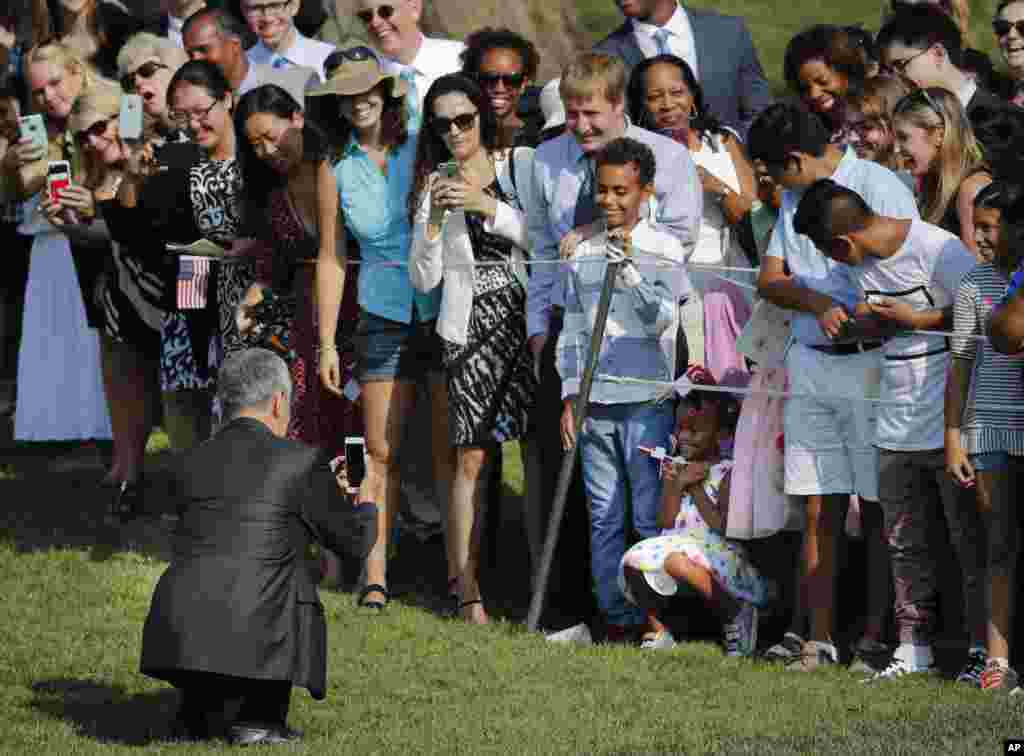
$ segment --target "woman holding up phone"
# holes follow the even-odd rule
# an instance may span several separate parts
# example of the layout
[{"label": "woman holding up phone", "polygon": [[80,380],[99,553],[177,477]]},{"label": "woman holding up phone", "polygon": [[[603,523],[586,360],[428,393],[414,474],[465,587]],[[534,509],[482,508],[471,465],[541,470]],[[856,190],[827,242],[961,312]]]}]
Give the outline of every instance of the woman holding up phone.
[{"label": "woman holding up phone", "polygon": [[[412,235],[406,207],[412,182],[418,116],[410,115],[405,80],[384,74],[375,52],[360,43],[332,53],[325,63],[329,80],[307,94],[319,98],[318,105],[343,152],[334,172],[347,231],[358,240],[362,262],[358,282],[359,317],[353,338],[366,432],[367,475],[360,489],[360,499],[378,504],[378,539],[366,562],[366,580],[359,603],[372,609],[383,609],[387,602],[387,550],[394,510],[399,503],[400,481],[397,459],[400,444],[417,397],[418,383],[427,375],[431,400],[430,440],[438,493],[442,502],[449,499],[452,460],[447,439],[447,394],[441,375],[434,324],[438,311],[439,293],[423,294],[413,288],[407,267]],[[344,387],[338,354],[339,314],[347,271],[337,256],[319,256],[315,283],[320,317],[320,376],[330,391],[340,394]]]},{"label": "woman holding up phone", "polygon": [[[109,439],[112,433],[102,383],[99,340],[100,310],[92,304],[94,284],[106,256],[95,248],[73,247],[66,230],[66,222],[88,223],[93,217],[83,205],[73,214],[66,212],[82,193],[70,188],[66,196],[69,204],[56,226],[41,210],[51,162],[67,161],[71,184],[82,181],[79,153],[66,126],[76,99],[104,82],[63,44],[52,42],[32,48],[25,56],[25,72],[32,108],[44,118],[47,140],[45,145],[37,144],[27,132],[11,149],[6,167],[20,196],[28,200],[26,217],[19,232],[34,237],[32,248],[18,364],[18,395],[15,419],[15,439],[29,441]],[[97,454],[91,450],[87,462],[98,464]]]},{"label": "woman holding up phone", "polygon": [[455,565],[462,617],[477,625],[489,621],[482,601],[477,574],[490,465],[501,442],[524,438],[537,384],[531,354],[526,345],[524,258],[529,247],[524,198],[532,182],[514,176],[532,177],[533,148],[519,147],[507,152],[498,150],[498,125],[490,101],[476,81],[461,73],[436,79],[425,97],[424,110],[428,128],[420,136],[410,210],[415,222],[409,273],[416,288],[425,293],[441,291],[441,309],[437,324],[449,402],[449,443],[455,447],[456,463],[447,530],[449,559]]}]

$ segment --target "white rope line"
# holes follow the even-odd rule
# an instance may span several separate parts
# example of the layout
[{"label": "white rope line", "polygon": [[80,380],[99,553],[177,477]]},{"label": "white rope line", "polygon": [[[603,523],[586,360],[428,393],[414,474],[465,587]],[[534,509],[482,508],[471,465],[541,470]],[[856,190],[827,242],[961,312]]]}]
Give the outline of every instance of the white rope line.
[{"label": "white rope line", "polygon": [[[594,376],[594,381],[614,384],[647,386],[659,389],[658,402],[668,398],[673,391],[684,397],[690,390],[695,390],[744,396],[763,396],[782,399],[812,399],[826,401],[847,401],[890,406],[902,406],[920,404],[919,400],[891,400],[850,395],[783,391],[775,389],[753,389],[744,387],[712,386],[691,383],[685,376],[673,382],[652,380],[602,374]],[[996,403],[979,403],[971,406],[977,409],[983,408],[1000,410],[1006,412],[1019,412],[1022,407],[1018,404]]]}]

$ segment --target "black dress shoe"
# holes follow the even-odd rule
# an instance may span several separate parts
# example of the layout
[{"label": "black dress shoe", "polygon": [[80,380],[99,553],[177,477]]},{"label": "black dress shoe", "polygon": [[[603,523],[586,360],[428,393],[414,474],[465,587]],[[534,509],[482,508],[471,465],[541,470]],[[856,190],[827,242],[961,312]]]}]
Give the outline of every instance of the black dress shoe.
[{"label": "black dress shoe", "polygon": [[228,727],[227,739],[230,744],[242,746],[253,745],[273,745],[291,743],[302,737],[301,733],[282,726],[256,722],[246,722],[244,723],[236,723]]}]

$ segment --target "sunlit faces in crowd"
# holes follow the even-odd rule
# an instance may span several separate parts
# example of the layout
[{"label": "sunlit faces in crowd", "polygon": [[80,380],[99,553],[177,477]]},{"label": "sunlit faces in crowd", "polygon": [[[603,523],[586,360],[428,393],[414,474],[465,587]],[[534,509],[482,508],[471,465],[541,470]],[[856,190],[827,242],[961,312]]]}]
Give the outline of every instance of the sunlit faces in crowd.
[{"label": "sunlit faces in crowd", "polygon": [[625,130],[625,98],[616,103],[610,102],[605,94],[595,89],[585,96],[576,96],[565,98],[566,128],[575,138],[584,153],[595,152],[609,142],[623,135]]},{"label": "sunlit faces in crowd", "polygon": [[39,60],[29,63],[26,70],[26,81],[28,85],[31,100],[36,110],[44,112],[49,117],[60,120],[66,119],[70,113],[76,99],[82,91],[84,81],[83,74],[73,65],[64,65],[55,55],[45,60]]},{"label": "sunlit faces in crowd", "polygon": [[504,48],[495,48],[486,51],[482,56],[477,74],[477,80],[487,96],[498,120],[502,121],[517,110],[519,101],[528,82],[524,73],[524,62],[518,51]]},{"label": "sunlit faces in crowd", "polygon": [[452,92],[438,96],[433,103],[431,117],[431,127],[442,140],[456,161],[464,162],[481,148],[480,114],[470,99],[463,92]]},{"label": "sunlit faces in crowd", "polygon": [[943,137],[941,129],[929,129],[916,125],[908,120],[897,116],[894,120],[894,129],[895,147],[903,168],[916,178],[920,178],[928,173],[939,151]]},{"label": "sunlit faces in crowd", "polygon": [[230,111],[233,97],[228,93],[221,101],[216,99],[204,88],[188,82],[182,82],[176,86],[171,96],[171,119],[180,128],[186,129],[196,143],[208,151],[215,150],[226,131],[233,128]]},{"label": "sunlit faces in crowd", "polygon": [[289,174],[303,159],[303,142],[302,131],[304,124],[304,117],[301,111],[297,111],[289,118],[284,118],[272,113],[254,113],[245,120],[245,136],[258,158],[264,161],[279,174],[283,176]]},{"label": "sunlit faces in crowd", "polygon": [[249,28],[256,34],[264,45],[273,50],[278,49],[281,44],[285,42],[293,27],[293,20],[299,8],[299,0],[242,0],[241,9]]},{"label": "sunlit faces in crowd", "polygon": [[376,0],[356,0],[356,15],[366,29],[371,44],[387,57],[399,59],[403,51],[415,50],[421,35],[419,25],[422,9],[421,0],[387,0],[383,3]]},{"label": "sunlit faces in crowd", "polygon": [[361,132],[375,127],[380,121],[383,114],[385,102],[384,90],[385,84],[381,83],[369,91],[355,95],[339,97],[338,107],[340,115],[352,124],[353,128]]},{"label": "sunlit faces in crowd", "polygon": [[847,94],[849,87],[849,82],[846,76],[821,59],[812,59],[803,63],[798,70],[798,77],[801,96],[809,108],[820,114],[830,114],[836,106]]},{"label": "sunlit faces in crowd", "polygon": [[993,29],[999,48],[1010,71],[1019,75],[1024,73],[1024,2],[1013,2],[1002,9],[993,20]]},{"label": "sunlit faces in crowd", "polygon": [[653,122],[653,127],[657,129],[673,129],[688,128],[692,116],[695,100],[682,72],[678,66],[666,63],[657,63],[647,69],[645,77],[645,107]]},{"label": "sunlit faces in crowd", "polygon": [[631,228],[639,221],[642,208],[653,194],[654,187],[642,181],[638,166],[633,163],[627,163],[623,165],[603,164],[598,166],[596,172],[595,202],[604,215],[608,229]]}]

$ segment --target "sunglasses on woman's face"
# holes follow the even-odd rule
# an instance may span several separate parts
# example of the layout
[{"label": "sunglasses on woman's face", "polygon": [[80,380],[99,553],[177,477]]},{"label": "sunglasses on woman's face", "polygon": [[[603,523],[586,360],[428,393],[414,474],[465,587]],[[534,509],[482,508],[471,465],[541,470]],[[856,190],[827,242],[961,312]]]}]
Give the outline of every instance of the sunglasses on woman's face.
[{"label": "sunglasses on woman's face", "polygon": [[438,117],[434,116],[431,120],[431,126],[437,135],[442,137],[446,136],[450,133],[451,127],[454,124],[460,133],[472,128],[476,120],[478,113],[474,112],[461,114],[452,118]]},{"label": "sunglasses on woman's face", "polygon": [[992,26],[995,35],[1000,38],[1007,36],[1014,27],[1020,36],[1024,36],[1024,19],[1013,22],[1003,19],[997,19],[993,21]]},{"label": "sunglasses on woman's face", "polygon": [[525,77],[523,73],[510,74],[483,72],[479,72],[476,77],[481,86],[485,88],[495,87],[500,81],[506,88],[515,89],[520,87],[524,81]]},{"label": "sunglasses on woman's face", "polygon": [[157,61],[150,61],[141,65],[133,72],[124,75],[120,81],[122,88],[125,92],[130,94],[135,92],[136,84],[136,77],[141,76],[145,79],[149,79],[159,70],[167,68],[167,66]]},{"label": "sunglasses on woman's face", "polygon": [[383,4],[371,9],[367,9],[359,12],[355,15],[364,25],[369,26],[372,22],[375,15],[386,21],[392,18],[396,11],[396,6],[388,4]]},{"label": "sunglasses on woman's face", "polygon": [[76,132],[74,136],[76,140],[79,144],[84,145],[88,143],[90,137],[103,137],[108,129],[109,125],[113,119],[113,115],[109,118],[101,119],[95,122],[86,129]]}]

